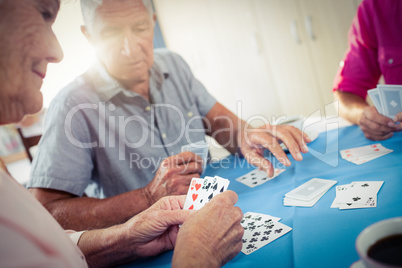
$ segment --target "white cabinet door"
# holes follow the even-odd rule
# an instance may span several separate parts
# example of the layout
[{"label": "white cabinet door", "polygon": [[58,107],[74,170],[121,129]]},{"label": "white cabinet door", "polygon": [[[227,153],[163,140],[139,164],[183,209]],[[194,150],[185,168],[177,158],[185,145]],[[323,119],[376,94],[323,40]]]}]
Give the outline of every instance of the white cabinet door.
[{"label": "white cabinet door", "polygon": [[[253,115],[261,115],[271,121],[273,116],[301,114],[307,117],[332,101],[331,85],[335,74],[346,48],[347,32],[360,0],[190,0],[154,0],[156,10],[162,31],[168,48],[179,53],[188,62],[196,77],[200,79],[211,93],[222,103],[241,117],[247,119]],[[241,115],[237,109],[241,101]]]},{"label": "white cabinet door", "polygon": [[309,50],[310,58],[313,64],[314,76],[318,83],[318,90],[321,95],[324,105],[333,102],[332,85],[337,70],[347,48],[347,33],[356,11],[355,2],[348,0],[300,0],[298,2],[301,13],[301,19],[308,41],[308,46],[305,47]]}]

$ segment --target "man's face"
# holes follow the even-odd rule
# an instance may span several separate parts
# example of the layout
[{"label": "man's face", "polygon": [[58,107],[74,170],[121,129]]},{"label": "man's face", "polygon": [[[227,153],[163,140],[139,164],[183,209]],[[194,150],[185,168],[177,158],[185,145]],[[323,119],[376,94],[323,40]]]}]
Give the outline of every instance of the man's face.
[{"label": "man's face", "polygon": [[59,0],[33,0],[27,1],[3,0],[0,4],[0,18],[1,16],[0,31],[1,39],[0,46],[0,123],[7,123],[21,120],[25,114],[36,113],[41,109],[43,100],[40,89],[47,70],[47,64],[50,62],[57,62],[61,61],[63,54],[59,44],[53,32],[51,27],[56,17],[59,7]]},{"label": "man's face", "polygon": [[89,40],[96,49],[97,55],[106,68],[109,74],[125,85],[129,87],[148,80],[148,73],[153,64],[153,42],[154,20],[147,11],[141,0],[104,0],[102,5],[97,9],[92,29],[89,35]]}]

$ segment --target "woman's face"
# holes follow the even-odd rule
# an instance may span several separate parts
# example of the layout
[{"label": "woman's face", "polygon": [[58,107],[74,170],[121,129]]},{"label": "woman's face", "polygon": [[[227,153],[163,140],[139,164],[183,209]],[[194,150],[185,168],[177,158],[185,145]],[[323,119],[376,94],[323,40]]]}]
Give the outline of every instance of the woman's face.
[{"label": "woman's face", "polygon": [[44,78],[46,74],[47,66],[49,62],[59,62],[63,57],[63,53],[51,27],[56,17],[59,7],[59,0],[0,0],[0,114],[0,124],[15,122],[21,120],[24,115],[38,112],[41,109],[43,100],[40,90]]}]

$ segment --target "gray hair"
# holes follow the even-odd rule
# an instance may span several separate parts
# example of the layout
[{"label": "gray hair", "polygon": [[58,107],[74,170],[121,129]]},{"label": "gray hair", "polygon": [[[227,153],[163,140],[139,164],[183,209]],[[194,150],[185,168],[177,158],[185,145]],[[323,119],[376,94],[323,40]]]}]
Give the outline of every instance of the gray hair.
[{"label": "gray hair", "polygon": [[[92,30],[92,26],[94,22],[96,13],[96,9],[103,4],[103,0],[80,0],[82,15],[84,23],[88,30]],[[142,0],[143,3],[147,10],[149,15],[152,19],[154,13],[152,4],[151,0]]]}]

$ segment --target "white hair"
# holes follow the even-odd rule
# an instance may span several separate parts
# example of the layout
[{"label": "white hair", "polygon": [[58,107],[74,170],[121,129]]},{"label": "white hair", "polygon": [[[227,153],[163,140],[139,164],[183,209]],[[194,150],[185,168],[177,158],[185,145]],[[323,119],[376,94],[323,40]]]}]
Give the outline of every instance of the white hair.
[{"label": "white hair", "polygon": [[[81,3],[81,7],[82,15],[84,23],[88,30],[92,30],[92,26],[94,22],[96,13],[96,9],[103,4],[103,0],[81,0],[80,3]],[[143,3],[146,8],[151,19],[151,21],[154,14],[154,13],[151,0],[142,0]]]}]

